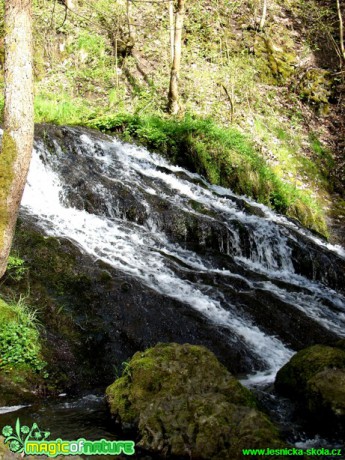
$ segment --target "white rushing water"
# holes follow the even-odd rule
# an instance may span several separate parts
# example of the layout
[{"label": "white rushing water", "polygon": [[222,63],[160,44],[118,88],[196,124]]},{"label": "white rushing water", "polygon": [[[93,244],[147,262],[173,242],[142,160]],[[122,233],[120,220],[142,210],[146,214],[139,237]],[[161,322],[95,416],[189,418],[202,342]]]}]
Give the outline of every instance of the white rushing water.
[{"label": "white rushing water", "polygon": [[[205,188],[200,177],[181,168],[169,165],[164,159],[143,149],[115,141],[96,141],[84,134],[80,138],[84,149],[77,154],[92,156],[108,181],[120,182],[131,190],[134,184],[144,206],[149,217],[143,226],[122,219],[112,209],[106,189],[100,185],[95,192],[100,195],[109,210],[109,216],[97,215],[66,204],[64,179],[39,157],[47,157],[42,144],[36,145],[22,202],[23,209],[37,218],[38,225],[49,235],[67,238],[77,243],[85,252],[138,279],[161,294],[180,300],[205,316],[214,323],[227,329],[243,339],[249,348],[266,363],[267,370],[250,377],[246,382],[253,383],[271,381],[279,368],[294,354],[278,337],[265,333],[249,318],[239,314],[234,305],[224,305],[219,298],[198,284],[182,278],[167,263],[166,256],[170,256],[196,271],[218,273],[223,277],[242,279],[249,288],[271,292],[278,298],[288,302],[326,327],[344,336],[345,315],[344,300],[340,295],[328,288],[294,273],[286,227],[271,223],[279,220],[273,212],[261,206],[265,215],[261,218],[244,213],[231,198],[231,191],[220,188]],[[226,269],[215,268],[205,259],[175,243],[171,243],[160,228],[159,217],[150,213],[150,205],[144,194],[158,196],[186,211],[196,213],[188,203],[192,200],[220,214],[232,236],[223,252],[233,254],[238,263],[251,270],[269,275],[270,281],[253,282]],[[234,225],[237,221],[249,228],[250,258],[241,248],[239,234]],[[297,288],[304,288],[303,292],[284,289],[275,284],[275,280],[288,282]],[[323,307],[323,299],[332,301],[337,308],[331,311]],[[340,248],[331,247],[333,251],[342,256]],[[150,178],[150,187],[143,179]]]}]

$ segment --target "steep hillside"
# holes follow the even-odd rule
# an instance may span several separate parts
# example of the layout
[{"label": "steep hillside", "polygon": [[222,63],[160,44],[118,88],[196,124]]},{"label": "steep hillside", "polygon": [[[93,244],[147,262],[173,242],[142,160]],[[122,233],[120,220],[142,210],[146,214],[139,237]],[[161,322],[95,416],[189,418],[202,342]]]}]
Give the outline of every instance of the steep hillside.
[{"label": "steep hillside", "polygon": [[[166,111],[170,69],[170,28],[168,2],[94,0],[74,2],[72,10],[67,10],[60,1],[35,0],[35,44],[36,120],[65,124],[82,124],[118,132],[128,139],[134,139],[153,148],[162,149],[176,161],[181,160],[214,182],[231,187],[277,209],[327,236],[326,216],[341,220],[345,214],[343,190],[344,176],[344,118],[342,112],[343,68],[338,42],[338,21],[335,4],[329,1],[320,2],[295,0],[269,2],[265,26],[259,31],[263,5],[253,0],[230,2],[223,0],[189,1],[186,6],[180,85],[182,108],[177,120],[171,120]],[[182,135],[183,141],[176,147],[175,137]]]}]

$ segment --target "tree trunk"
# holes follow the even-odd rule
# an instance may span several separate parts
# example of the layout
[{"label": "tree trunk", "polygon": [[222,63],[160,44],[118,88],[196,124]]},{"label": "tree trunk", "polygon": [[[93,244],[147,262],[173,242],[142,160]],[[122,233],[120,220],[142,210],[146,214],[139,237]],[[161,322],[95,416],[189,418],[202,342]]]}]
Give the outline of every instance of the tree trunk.
[{"label": "tree trunk", "polygon": [[178,85],[181,57],[181,49],[182,33],[184,17],[184,12],[185,0],[178,0],[178,5],[176,15],[175,27],[174,44],[174,55],[171,70],[170,82],[168,98],[168,111],[172,114],[177,114],[179,110],[178,98],[179,99]]},{"label": "tree trunk", "polygon": [[14,233],[20,202],[25,185],[32,152],[34,127],[33,100],[33,75],[32,52],[32,0],[5,0],[5,93],[4,130],[0,158],[0,279],[5,271]]},{"label": "tree trunk", "polygon": [[132,23],[131,8],[131,0],[127,0],[127,16],[128,30],[130,43],[132,48],[135,46],[136,40],[136,33],[135,28]]},{"label": "tree trunk", "polygon": [[169,17],[170,33],[170,37],[171,57],[171,62],[173,62],[174,56],[174,13],[173,0],[169,0]]},{"label": "tree trunk", "polygon": [[262,14],[259,27],[259,30],[263,30],[265,24],[267,11],[267,0],[263,0],[263,5]]},{"label": "tree trunk", "polygon": [[342,57],[345,61],[345,57],[344,38],[343,21],[340,3],[340,0],[337,0],[337,10],[339,22],[339,36],[340,46]]}]

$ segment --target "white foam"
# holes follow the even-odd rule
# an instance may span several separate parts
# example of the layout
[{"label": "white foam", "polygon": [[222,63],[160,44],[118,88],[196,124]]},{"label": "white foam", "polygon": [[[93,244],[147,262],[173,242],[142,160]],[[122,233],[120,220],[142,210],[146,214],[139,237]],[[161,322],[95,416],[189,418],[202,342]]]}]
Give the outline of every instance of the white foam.
[{"label": "white foam", "polygon": [[27,406],[23,405],[17,405],[15,406],[6,406],[0,407],[0,414],[4,414],[8,413],[15,412]]}]

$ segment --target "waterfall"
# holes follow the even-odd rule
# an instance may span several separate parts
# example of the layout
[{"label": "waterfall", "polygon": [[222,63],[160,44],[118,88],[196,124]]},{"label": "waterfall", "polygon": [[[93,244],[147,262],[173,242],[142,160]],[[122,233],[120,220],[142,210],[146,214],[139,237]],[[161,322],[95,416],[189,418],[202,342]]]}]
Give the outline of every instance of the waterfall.
[{"label": "waterfall", "polygon": [[[179,300],[245,344],[264,366],[264,371],[253,363],[253,374],[246,379],[250,384],[265,381],[272,381],[276,372],[292,355],[297,344],[303,344],[303,332],[298,331],[300,320],[316,331],[327,331],[333,338],[345,336],[345,317],[344,280],[345,254],[342,248],[327,244],[296,224],[245,197],[235,195],[229,190],[208,184],[202,177],[177,166],[172,165],[160,156],[139,147],[77,128],[62,128],[68,141],[49,135],[49,149],[46,139],[36,140],[31,166],[22,202],[21,215],[30,215],[46,235],[68,238],[88,254],[131,276],[162,295]],[[292,314],[294,318],[285,327],[284,323]]]}]

